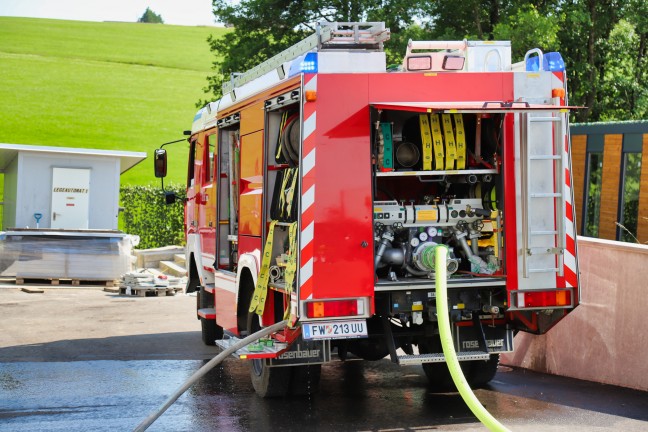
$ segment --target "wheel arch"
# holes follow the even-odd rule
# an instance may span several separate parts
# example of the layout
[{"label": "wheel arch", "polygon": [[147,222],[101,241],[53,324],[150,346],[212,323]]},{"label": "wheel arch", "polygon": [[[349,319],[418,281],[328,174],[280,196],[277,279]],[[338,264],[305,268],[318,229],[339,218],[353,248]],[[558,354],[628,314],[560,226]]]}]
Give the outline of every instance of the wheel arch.
[{"label": "wheel arch", "polygon": [[188,293],[197,292],[201,285],[200,280],[200,276],[198,272],[197,267],[193,253],[191,253],[186,257],[186,261],[187,277],[188,275],[187,282],[185,292]]},{"label": "wheel arch", "polygon": [[256,284],[258,276],[258,257],[253,254],[243,254],[239,259],[237,275],[237,328],[239,333],[247,331],[247,320],[248,310]]}]

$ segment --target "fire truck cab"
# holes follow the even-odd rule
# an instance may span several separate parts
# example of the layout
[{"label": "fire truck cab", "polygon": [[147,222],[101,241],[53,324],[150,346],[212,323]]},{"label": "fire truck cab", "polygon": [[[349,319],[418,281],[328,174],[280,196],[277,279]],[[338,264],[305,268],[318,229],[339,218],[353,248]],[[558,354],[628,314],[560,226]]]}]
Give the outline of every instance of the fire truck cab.
[{"label": "fire truck cab", "polygon": [[198,292],[197,307],[204,343],[225,347],[261,328],[287,319],[286,329],[236,352],[238,358],[251,360],[251,379],[259,396],[298,394],[316,389],[323,363],[351,359],[379,360],[388,357],[400,365],[421,364],[432,386],[448,389],[451,383],[440,344],[435,303],[434,247],[448,245],[447,287],[455,347],[470,385],[479,386],[493,379],[501,353],[512,351],[515,331],[543,334],[578,305],[579,289],[571,181],[569,123],[564,66],[558,54],[531,49],[522,63],[512,63],[509,41],[410,42],[403,64],[387,69],[383,44],[390,36],[383,23],[325,23],[312,36],[225,84],[222,98],[203,107],[193,120],[185,207],[188,290]]}]

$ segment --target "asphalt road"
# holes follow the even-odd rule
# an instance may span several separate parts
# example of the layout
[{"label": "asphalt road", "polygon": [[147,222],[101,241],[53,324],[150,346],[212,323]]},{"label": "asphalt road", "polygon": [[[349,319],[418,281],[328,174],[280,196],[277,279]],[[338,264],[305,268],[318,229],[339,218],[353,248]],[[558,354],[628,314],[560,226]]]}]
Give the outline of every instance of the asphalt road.
[{"label": "asphalt road", "polygon": [[[195,298],[186,296],[164,297],[125,297],[106,293],[97,288],[49,288],[42,294],[26,294],[11,285],[0,285],[0,431],[112,431],[131,430],[218,351],[201,343],[198,323],[194,318]],[[229,359],[203,378],[175,403],[149,430],[154,431],[438,431],[486,430],[473,416],[456,393],[438,394],[428,390],[422,368],[415,366],[399,367],[386,360],[375,362],[335,362],[324,366],[319,393],[297,399],[264,400],[256,396],[249,381],[247,363]],[[489,388],[477,390],[476,395],[493,415],[513,431],[648,431],[648,393],[531,372],[502,366]]]}]

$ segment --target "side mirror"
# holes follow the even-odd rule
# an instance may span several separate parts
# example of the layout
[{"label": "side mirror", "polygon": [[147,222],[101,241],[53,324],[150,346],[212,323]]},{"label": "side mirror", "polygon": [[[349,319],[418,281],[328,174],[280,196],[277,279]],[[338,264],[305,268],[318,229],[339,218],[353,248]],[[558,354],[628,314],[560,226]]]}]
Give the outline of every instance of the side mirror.
[{"label": "side mirror", "polygon": [[173,204],[175,203],[177,198],[174,192],[165,191],[165,203],[168,205]]},{"label": "side mirror", "polygon": [[154,153],[154,162],[155,178],[164,178],[167,174],[167,154],[165,149],[156,149]]}]

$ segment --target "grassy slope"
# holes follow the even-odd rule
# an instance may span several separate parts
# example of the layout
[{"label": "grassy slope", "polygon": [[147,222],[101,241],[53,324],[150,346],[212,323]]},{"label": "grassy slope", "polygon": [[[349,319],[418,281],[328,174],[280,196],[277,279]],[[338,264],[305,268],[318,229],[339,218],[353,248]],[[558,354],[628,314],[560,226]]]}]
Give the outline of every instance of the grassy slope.
[{"label": "grassy slope", "polygon": [[[213,59],[205,39],[211,34],[218,34],[224,30],[219,28],[191,27],[129,23],[103,23],[0,17],[0,142],[26,144],[136,151],[147,152],[149,158],[122,176],[122,184],[158,184],[152,173],[152,150],[164,142],[182,138],[182,131],[190,128],[197,100],[205,97],[202,91]],[[186,174],[187,144],[168,146],[170,154],[169,181],[183,183]]]}]

